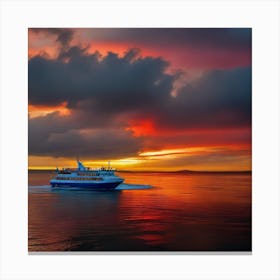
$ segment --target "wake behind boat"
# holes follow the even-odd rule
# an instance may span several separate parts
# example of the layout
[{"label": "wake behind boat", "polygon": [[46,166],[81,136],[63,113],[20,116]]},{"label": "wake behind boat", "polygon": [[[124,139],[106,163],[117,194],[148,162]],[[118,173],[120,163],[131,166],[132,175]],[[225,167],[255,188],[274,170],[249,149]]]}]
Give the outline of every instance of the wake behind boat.
[{"label": "wake behind boat", "polygon": [[112,190],[116,188],[120,184],[125,180],[115,175],[114,171],[109,164],[107,168],[102,167],[98,169],[91,169],[86,167],[79,161],[77,161],[78,167],[74,170],[68,169],[56,170],[56,176],[52,179],[50,181],[51,186],[57,188],[55,187],[70,188],[81,188],[101,190]]}]

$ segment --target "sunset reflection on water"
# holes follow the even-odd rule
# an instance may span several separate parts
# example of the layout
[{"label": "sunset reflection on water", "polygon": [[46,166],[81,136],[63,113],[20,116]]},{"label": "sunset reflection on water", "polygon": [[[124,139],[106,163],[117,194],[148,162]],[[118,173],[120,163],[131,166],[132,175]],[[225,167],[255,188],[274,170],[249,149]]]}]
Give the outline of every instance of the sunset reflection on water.
[{"label": "sunset reflection on water", "polygon": [[46,172],[29,173],[29,251],[192,251],[251,251],[251,173],[215,173],[191,174],[169,173],[120,173],[121,177],[125,178],[125,183],[139,185],[149,185],[153,188],[145,189],[135,189],[105,192],[60,190],[54,191],[47,187],[37,187],[48,184],[49,178],[53,175]]}]

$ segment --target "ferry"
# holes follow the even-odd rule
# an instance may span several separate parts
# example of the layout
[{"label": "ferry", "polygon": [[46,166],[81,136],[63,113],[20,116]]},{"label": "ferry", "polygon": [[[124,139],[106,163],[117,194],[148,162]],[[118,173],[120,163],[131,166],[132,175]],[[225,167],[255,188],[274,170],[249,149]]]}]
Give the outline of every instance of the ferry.
[{"label": "ferry", "polygon": [[57,167],[56,172],[56,176],[50,180],[50,183],[53,188],[60,188],[58,187],[67,188],[82,188],[86,189],[107,190],[112,190],[116,188],[120,184],[125,180],[115,175],[115,170],[112,169],[109,163],[107,168],[91,169],[84,166],[81,161],[77,160],[78,167],[74,170],[62,168],[60,171]]}]

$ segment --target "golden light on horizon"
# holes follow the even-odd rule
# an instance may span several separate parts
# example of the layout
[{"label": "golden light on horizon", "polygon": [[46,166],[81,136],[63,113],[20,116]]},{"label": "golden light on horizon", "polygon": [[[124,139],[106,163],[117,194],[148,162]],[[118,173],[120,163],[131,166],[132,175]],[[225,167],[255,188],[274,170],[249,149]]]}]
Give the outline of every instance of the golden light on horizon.
[{"label": "golden light on horizon", "polygon": [[123,166],[121,167],[128,166],[138,164],[142,161],[141,159],[134,157],[130,157],[128,158],[124,158],[111,160],[105,161],[107,160],[95,161],[84,161],[84,164],[90,166],[90,167],[97,166],[108,166],[109,163],[112,167],[116,166],[114,167]]},{"label": "golden light on horizon", "polygon": [[[174,171],[188,169],[186,170],[209,171],[240,171],[251,170],[251,160],[250,153],[241,155],[235,152],[235,149],[227,150],[223,147],[190,147],[186,148],[182,148],[166,149],[140,152],[137,156],[124,158],[115,159],[89,160],[81,158],[81,160],[86,167],[94,168],[107,167],[110,160],[110,166],[118,170],[153,171]],[[77,166],[76,161],[71,158],[61,158],[34,156],[29,156],[29,169],[54,169],[57,167],[61,168],[65,167],[74,168]],[[220,154],[224,155],[219,158]]]},{"label": "golden light on horizon", "polygon": [[139,156],[145,157],[156,156],[174,155],[179,154],[187,154],[187,153],[191,154],[191,153],[204,151],[208,149],[209,151],[209,148],[205,147],[190,147],[186,148],[183,148],[167,149],[156,151],[148,151],[140,153]]}]

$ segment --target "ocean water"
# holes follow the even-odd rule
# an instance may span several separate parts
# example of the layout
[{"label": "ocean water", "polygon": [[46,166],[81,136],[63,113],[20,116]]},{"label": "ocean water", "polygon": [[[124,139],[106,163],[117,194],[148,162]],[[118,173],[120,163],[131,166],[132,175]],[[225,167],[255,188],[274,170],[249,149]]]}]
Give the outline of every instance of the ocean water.
[{"label": "ocean water", "polygon": [[86,251],[175,251],[251,251],[251,173],[199,173],[195,174],[122,172],[118,174],[125,179],[125,184],[120,185],[116,191],[63,190],[53,189],[48,185],[50,178],[55,174],[51,172],[29,171],[28,201],[28,244],[29,252]]}]

